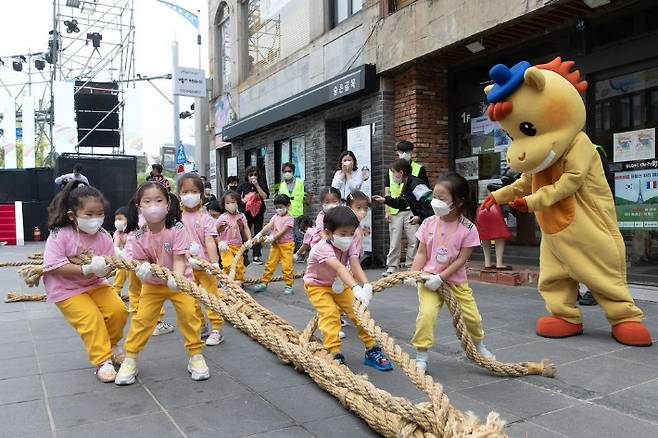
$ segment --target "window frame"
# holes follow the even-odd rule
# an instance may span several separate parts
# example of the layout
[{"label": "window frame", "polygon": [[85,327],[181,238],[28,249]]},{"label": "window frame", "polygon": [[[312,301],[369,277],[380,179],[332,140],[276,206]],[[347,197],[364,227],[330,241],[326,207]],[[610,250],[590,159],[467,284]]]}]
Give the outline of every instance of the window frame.
[{"label": "window frame", "polygon": [[304,156],[304,161],[306,160],[306,141],[304,133],[300,133],[280,139],[274,142],[274,148],[275,184],[278,184],[282,182],[282,175],[281,167],[284,163],[281,159],[281,147],[287,143],[289,160],[285,162],[293,162],[295,165],[295,178],[300,178],[304,181],[306,178],[305,172],[306,168],[306,163],[304,162],[304,176],[301,174],[300,163],[292,161],[292,152],[293,140],[301,138],[303,140]]},{"label": "window frame", "polygon": [[[230,80],[228,88],[226,88],[226,79],[224,75],[225,71],[225,59],[227,56],[224,36],[225,30],[225,26],[230,26],[231,23],[231,9],[227,1],[222,1],[218,7],[215,23],[216,31],[217,36],[215,40],[216,44],[215,50],[216,58],[215,66],[217,70],[216,75],[218,83],[218,89],[219,95],[225,95],[229,93],[232,85],[232,80]],[[231,47],[228,47],[229,52],[228,57],[230,61],[230,55]],[[230,35],[230,27],[227,29]],[[233,76],[232,70],[229,75]],[[223,14],[225,10],[227,13]]]},{"label": "window frame", "polygon": [[[331,0],[331,12],[332,28],[336,27],[342,23],[349,20],[349,19],[363,11],[365,4],[365,0],[362,0],[361,7],[358,11],[353,11],[353,0]],[[338,2],[342,2],[347,3],[347,17],[339,21],[338,16]]]}]

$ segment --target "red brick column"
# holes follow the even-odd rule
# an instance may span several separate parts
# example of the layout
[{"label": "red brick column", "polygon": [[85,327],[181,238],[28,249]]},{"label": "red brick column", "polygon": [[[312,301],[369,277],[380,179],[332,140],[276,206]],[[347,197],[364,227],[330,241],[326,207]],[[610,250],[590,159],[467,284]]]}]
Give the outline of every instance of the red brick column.
[{"label": "red brick column", "polygon": [[399,73],[394,77],[395,95],[394,112],[396,141],[407,140],[414,143],[418,161],[425,166],[431,182],[439,175],[449,169],[448,156],[448,78],[445,66],[430,62],[424,62],[411,66],[406,70]]}]

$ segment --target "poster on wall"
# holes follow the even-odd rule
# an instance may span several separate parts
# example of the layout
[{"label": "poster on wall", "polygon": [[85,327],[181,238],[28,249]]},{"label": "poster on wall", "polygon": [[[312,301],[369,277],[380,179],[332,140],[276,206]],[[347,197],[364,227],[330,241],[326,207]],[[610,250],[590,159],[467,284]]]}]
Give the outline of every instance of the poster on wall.
[{"label": "poster on wall", "polygon": [[479,169],[478,164],[478,156],[471,156],[473,157],[460,158],[455,160],[455,171],[462,176],[467,180],[477,180],[479,175],[478,170]]},{"label": "poster on wall", "polygon": [[238,176],[237,159],[237,157],[231,157],[227,159],[227,177],[234,176]]},{"label": "poster on wall", "polygon": [[211,185],[212,193],[216,196],[218,195],[217,174],[217,150],[212,148],[209,152],[209,165],[208,180]]},{"label": "poster on wall", "polygon": [[651,159],[655,158],[655,128],[646,129],[616,133],[613,134],[613,146],[614,162],[620,162],[642,160]]},{"label": "poster on wall", "polygon": [[645,171],[639,171],[619,172],[615,174],[615,203],[619,229],[645,229],[656,230],[658,227],[658,170],[647,170]]},{"label": "poster on wall", "polygon": [[[367,171],[370,172],[371,166],[371,124],[358,127],[347,130],[347,149],[353,152],[359,165],[359,172]],[[370,211],[361,223],[361,226],[364,234],[363,243],[363,249],[367,252],[372,252],[372,212]],[[369,178],[361,185],[361,191],[369,197],[372,195],[371,184],[371,178]]]},{"label": "poster on wall", "polygon": [[505,152],[511,141],[498,122],[492,121],[486,115],[478,117],[475,117],[470,119],[471,127],[470,131],[471,137],[472,154],[477,155],[486,153],[501,152]]}]

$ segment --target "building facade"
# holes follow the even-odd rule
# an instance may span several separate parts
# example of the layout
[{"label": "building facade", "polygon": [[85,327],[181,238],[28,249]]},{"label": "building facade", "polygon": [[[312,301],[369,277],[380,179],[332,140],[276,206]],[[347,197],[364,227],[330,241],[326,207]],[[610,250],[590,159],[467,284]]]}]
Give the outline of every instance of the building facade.
[{"label": "building facade", "polygon": [[[419,161],[426,165],[431,179],[448,169],[468,169],[474,191],[482,198],[486,193],[486,186],[500,177],[508,138],[486,119],[483,87],[489,82],[488,71],[496,62],[512,65],[523,59],[535,64],[547,62],[557,56],[573,60],[589,85],[585,98],[588,114],[586,131],[595,143],[604,147],[616,179],[616,198],[619,223],[626,242],[630,281],[658,284],[658,216],[655,205],[658,199],[655,136],[658,114],[658,6],[651,0],[538,0],[523,2],[496,0],[383,0],[379,1],[339,0],[278,1],[252,0],[241,2],[211,1],[211,32],[217,45],[211,49],[212,64],[231,78],[227,89],[219,79],[213,82],[213,107],[220,108],[215,102],[231,101],[230,117],[213,117],[229,125],[218,141],[218,171],[224,172],[222,160],[232,159],[241,179],[246,163],[262,164],[270,185],[278,183],[280,159],[297,156],[293,150],[303,150],[303,176],[314,191],[330,183],[338,153],[348,147],[344,132],[355,126],[372,125],[372,193],[381,193],[396,142],[403,139],[415,142]],[[344,98],[309,103],[273,117],[288,100],[312,91],[349,70],[365,68],[375,77],[366,87]],[[537,264],[540,235],[533,216],[512,211],[506,216],[514,237],[506,252],[511,263]],[[388,244],[381,208],[373,208],[374,253],[379,261],[384,257]],[[276,18],[271,26],[281,34],[278,45],[269,44],[270,51],[258,52],[263,17]],[[218,13],[225,6],[230,12],[231,28],[226,39],[217,38],[222,28]],[[619,152],[629,138],[644,142],[643,152]],[[220,63],[221,41],[230,40],[229,62]],[[267,9],[254,26],[256,5]],[[251,117],[261,122],[241,125],[249,132],[234,129]],[[285,33],[292,22],[295,36]],[[295,9],[295,19],[287,12],[287,8]]]}]

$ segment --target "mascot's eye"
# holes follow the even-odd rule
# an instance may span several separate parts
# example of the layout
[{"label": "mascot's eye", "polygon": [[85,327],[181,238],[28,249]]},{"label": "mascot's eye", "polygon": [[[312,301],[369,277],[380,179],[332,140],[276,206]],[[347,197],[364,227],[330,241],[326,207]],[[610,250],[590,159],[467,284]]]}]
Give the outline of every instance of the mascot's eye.
[{"label": "mascot's eye", "polygon": [[537,131],[536,130],[534,126],[531,122],[522,122],[519,126],[520,131],[527,136],[535,136]]}]

